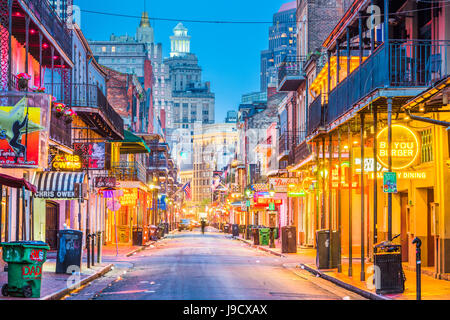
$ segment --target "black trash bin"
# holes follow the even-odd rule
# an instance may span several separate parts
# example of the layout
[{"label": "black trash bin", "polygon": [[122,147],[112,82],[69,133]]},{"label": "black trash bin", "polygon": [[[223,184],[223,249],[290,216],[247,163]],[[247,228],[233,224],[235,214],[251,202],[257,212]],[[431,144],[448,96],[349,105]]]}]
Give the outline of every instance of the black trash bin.
[{"label": "black trash bin", "polygon": [[406,279],[403,271],[402,264],[401,245],[396,245],[389,241],[385,241],[377,244],[374,247],[374,264],[376,293],[380,294],[403,293],[405,289],[405,283]]},{"label": "black trash bin", "polygon": [[296,236],[296,227],[294,226],[285,226],[281,228],[281,235],[282,249],[282,253],[296,253],[297,251]]},{"label": "black trash bin", "polygon": [[143,244],[143,228],[141,227],[133,227],[132,238],[132,242],[134,246],[142,246]]},{"label": "black trash bin", "polygon": [[225,224],[223,228],[223,232],[225,233],[229,233],[229,225],[227,224]]},{"label": "black trash bin", "polygon": [[316,266],[320,269],[324,269],[337,268],[339,260],[339,232],[334,230],[332,231],[331,240],[331,264],[329,259],[329,248],[330,242],[328,229],[321,230],[316,230]]},{"label": "black trash bin", "polygon": [[238,224],[233,224],[232,227],[232,236],[235,237],[239,237],[239,233],[240,229]]},{"label": "black trash bin", "polygon": [[252,227],[252,233],[254,245],[258,245],[260,244],[259,235],[259,229],[258,227],[254,227],[253,229]]},{"label": "black trash bin", "polygon": [[57,250],[56,273],[60,274],[64,274],[66,273],[71,274],[75,271],[73,266],[77,267],[79,272],[81,272],[82,250],[82,246],[83,232],[78,230],[65,229],[67,230],[59,230],[57,234]]}]

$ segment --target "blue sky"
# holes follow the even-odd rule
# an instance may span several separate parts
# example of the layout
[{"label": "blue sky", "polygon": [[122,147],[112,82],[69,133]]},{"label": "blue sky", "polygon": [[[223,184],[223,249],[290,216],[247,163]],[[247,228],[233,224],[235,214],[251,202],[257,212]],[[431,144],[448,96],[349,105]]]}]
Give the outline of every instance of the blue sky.
[{"label": "blue sky", "polygon": [[[212,90],[216,95],[216,122],[223,122],[226,115],[226,110],[237,109],[242,94],[259,90],[260,52],[268,47],[268,28],[271,24],[204,24],[187,22],[183,24],[188,28],[191,36],[191,51],[199,57],[199,63],[203,70],[203,81],[211,81]],[[199,20],[272,21],[272,16],[287,0],[189,0],[155,1],[147,0],[147,7],[150,17]],[[94,40],[107,40],[112,32],[118,35],[127,33],[134,36],[139,19],[99,15],[83,12],[81,25],[86,38]],[[144,0],[73,0],[75,4],[86,10],[110,12],[127,15],[140,16],[144,6]],[[152,25],[155,31],[155,40],[163,44],[164,55],[168,56],[170,48],[170,42],[169,37],[177,22],[156,21],[152,20]]]}]

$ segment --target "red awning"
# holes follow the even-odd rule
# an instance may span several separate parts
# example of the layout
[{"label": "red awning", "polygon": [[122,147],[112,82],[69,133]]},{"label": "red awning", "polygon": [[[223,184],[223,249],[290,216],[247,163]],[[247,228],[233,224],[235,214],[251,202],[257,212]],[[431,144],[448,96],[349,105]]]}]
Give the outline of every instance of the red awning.
[{"label": "red awning", "polygon": [[4,174],[0,174],[0,185],[3,185],[14,188],[20,188],[24,187],[28,190],[34,193],[38,192],[37,191],[37,188],[26,180],[22,178],[23,179],[15,178],[15,177]]}]

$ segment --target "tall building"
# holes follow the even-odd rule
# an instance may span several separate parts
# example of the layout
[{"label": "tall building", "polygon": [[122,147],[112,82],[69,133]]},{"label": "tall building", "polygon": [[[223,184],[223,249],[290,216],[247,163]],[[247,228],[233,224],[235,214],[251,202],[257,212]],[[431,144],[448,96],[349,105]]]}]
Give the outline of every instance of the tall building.
[{"label": "tall building", "polygon": [[268,86],[278,81],[278,68],[286,57],[287,56],[295,56],[297,43],[296,36],[296,0],[288,3],[283,4],[278,12],[273,15],[273,25],[269,27],[269,48],[261,52],[261,72],[260,74],[261,92],[267,92]]},{"label": "tall building", "polygon": [[164,59],[164,65],[168,70],[170,82],[171,94],[171,101],[173,108],[168,110],[168,122],[167,129],[168,141],[173,151],[173,156],[178,165],[181,170],[192,168],[192,145],[195,128],[206,124],[210,124],[214,123],[215,115],[215,94],[210,91],[210,82],[202,82],[202,69],[198,64],[198,59],[196,55],[190,52],[190,36],[188,36],[188,30],[180,22],[173,30],[174,34],[170,37],[171,41],[171,52],[169,58]]},{"label": "tall building", "polygon": [[154,42],[154,31],[150,23],[148,12],[143,11],[140,22],[136,30],[136,36],[131,36],[127,34],[119,36],[111,34],[109,41],[89,41],[93,51],[100,64],[122,73],[135,74],[144,85],[144,78],[147,60],[151,61],[154,79],[152,95],[153,95],[153,101],[154,115],[160,121],[165,117],[161,115],[161,110],[165,110],[166,118],[163,127],[169,127],[172,125],[170,116],[171,112],[171,91],[168,70],[164,65],[163,61],[162,44]]},{"label": "tall building", "polygon": [[227,115],[225,119],[225,123],[237,123],[237,111],[233,110],[231,110],[227,112]]},{"label": "tall building", "polygon": [[238,135],[237,131],[236,124],[232,123],[220,123],[216,124],[203,125],[196,130],[193,139],[193,155],[194,153],[193,165],[192,200],[199,203],[206,199],[211,199],[212,193],[212,188],[214,172],[223,170],[234,157]]},{"label": "tall building", "polygon": [[66,21],[68,17],[72,14],[72,10],[73,0],[48,0],[50,4],[57,14],[61,19],[61,20]]}]

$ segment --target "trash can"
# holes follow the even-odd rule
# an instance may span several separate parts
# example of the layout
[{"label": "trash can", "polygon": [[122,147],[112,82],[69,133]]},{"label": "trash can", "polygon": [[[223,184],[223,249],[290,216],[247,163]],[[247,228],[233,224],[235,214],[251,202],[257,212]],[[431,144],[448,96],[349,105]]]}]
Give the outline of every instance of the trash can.
[{"label": "trash can", "polygon": [[71,274],[75,271],[73,266],[78,267],[78,272],[81,272],[82,250],[82,246],[83,232],[78,230],[65,229],[67,230],[59,230],[57,236],[57,249],[56,274]]},{"label": "trash can", "polygon": [[149,228],[149,236],[150,240],[154,241],[158,240],[158,227],[154,225],[150,225]]},{"label": "trash can", "polygon": [[233,224],[232,227],[232,236],[235,237],[239,237],[239,230],[240,232],[239,228],[240,229],[238,224]]},{"label": "trash can", "polygon": [[164,230],[165,234],[169,234],[169,223],[165,223],[164,226],[165,224],[165,229]]},{"label": "trash can", "polygon": [[164,234],[165,228],[164,224],[159,224],[158,227],[158,238],[160,239],[164,237]]},{"label": "trash can", "polygon": [[3,260],[8,263],[8,283],[2,286],[2,295],[5,296],[23,297],[30,298],[40,298],[41,284],[43,264],[46,260],[47,251],[50,249],[46,243],[38,241],[16,241],[14,242],[5,242],[0,244],[3,249]]},{"label": "trash can", "polygon": [[331,236],[331,261],[329,261],[329,248],[330,242],[328,229],[321,230],[316,230],[316,266],[320,269],[332,269],[338,267],[339,253],[339,232],[334,230]]},{"label": "trash can", "polygon": [[405,289],[405,285],[404,284],[406,279],[402,267],[401,245],[397,245],[388,241],[377,243],[374,247],[375,285],[377,294],[403,293]]},{"label": "trash can", "polygon": [[223,226],[223,232],[225,233],[229,233],[229,225],[227,224]]},{"label": "trash can", "polygon": [[132,238],[132,242],[133,246],[142,246],[143,235],[143,231],[141,227],[133,227]]},{"label": "trash can", "polygon": [[245,232],[245,225],[239,225],[239,233],[244,234]]},{"label": "trash can", "polygon": [[281,236],[282,248],[281,252],[284,253],[295,253],[297,252],[296,235],[296,227],[294,226],[285,226],[281,228]]},{"label": "trash can", "polygon": [[259,244],[262,245],[269,245],[270,231],[270,229],[268,228],[260,228],[259,231]]},{"label": "trash can", "polygon": [[252,233],[254,245],[258,245],[260,244],[259,237],[260,237],[259,234],[259,229],[258,227],[254,227],[252,230]]}]

